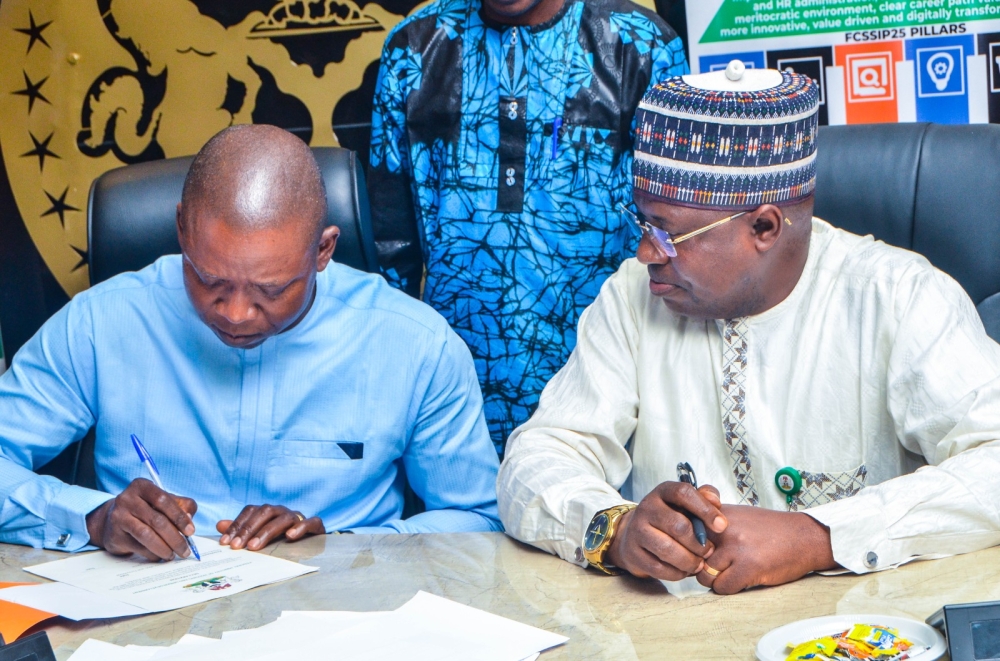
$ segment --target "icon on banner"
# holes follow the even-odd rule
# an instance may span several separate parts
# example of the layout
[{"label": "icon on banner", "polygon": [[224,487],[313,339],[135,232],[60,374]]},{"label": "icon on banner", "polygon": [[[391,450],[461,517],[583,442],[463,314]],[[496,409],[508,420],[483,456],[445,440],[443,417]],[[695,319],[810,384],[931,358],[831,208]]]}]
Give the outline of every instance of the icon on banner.
[{"label": "icon on banner", "polygon": [[950,53],[944,52],[939,52],[928,59],[926,69],[938,91],[944,91],[948,84],[954,69],[954,59]]},{"label": "icon on banner", "polygon": [[852,102],[893,100],[894,96],[891,78],[891,52],[879,52],[850,55],[846,58],[850,71],[849,97]]},{"label": "icon on banner", "polygon": [[[709,70],[711,72],[724,70],[728,67],[728,62],[718,62],[710,65]],[[756,64],[752,61],[742,61],[746,69],[754,69]]]},{"label": "icon on banner", "polygon": [[990,80],[990,86],[991,92],[1000,92],[1000,42],[989,44],[989,57],[991,73]]},{"label": "icon on banner", "polygon": [[931,48],[919,48],[915,51],[918,76],[918,97],[956,96],[965,94],[965,84],[964,55],[962,45]]}]

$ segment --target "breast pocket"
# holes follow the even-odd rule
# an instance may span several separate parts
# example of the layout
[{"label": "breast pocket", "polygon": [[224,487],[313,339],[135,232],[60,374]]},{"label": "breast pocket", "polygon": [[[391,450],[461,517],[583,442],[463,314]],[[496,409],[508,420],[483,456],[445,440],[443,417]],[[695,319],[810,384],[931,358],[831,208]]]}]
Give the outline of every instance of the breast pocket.
[{"label": "breast pocket", "polygon": [[867,478],[867,471],[865,463],[858,467],[849,471],[833,472],[812,472],[800,470],[802,482],[801,490],[793,498],[789,506],[789,511],[797,511],[816,507],[831,502],[854,496],[865,487]]},{"label": "breast pocket", "polygon": [[269,460],[269,466],[294,466],[318,468],[347,468],[354,462],[360,462],[364,457],[364,443],[357,441],[327,440],[310,440],[276,440],[271,449]]}]

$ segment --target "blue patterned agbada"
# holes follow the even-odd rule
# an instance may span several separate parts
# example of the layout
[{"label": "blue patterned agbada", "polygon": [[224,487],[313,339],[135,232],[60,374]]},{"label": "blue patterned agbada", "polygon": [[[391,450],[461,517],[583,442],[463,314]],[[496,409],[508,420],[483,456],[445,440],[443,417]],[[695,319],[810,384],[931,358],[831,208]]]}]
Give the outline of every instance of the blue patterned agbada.
[{"label": "blue patterned agbada", "polygon": [[388,38],[382,57],[374,107],[369,189],[380,259],[388,281],[418,296],[425,265],[424,300],[441,312],[471,349],[484,393],[486,418],[498,453],[512,429],[529,417],[547,380],[563,365],[575,345],[578,316],[596,296],[602,284],[635,249],[635,241],[615,210],[617,203],[631,199],[631,157],[633,114],[649,85],[669,75],[689,73],[681,41],[659,16],[626,0],[569,0],[552,20],[536,27],[508,27],[483,20],[476,0],[440,0],[403,21]]}]

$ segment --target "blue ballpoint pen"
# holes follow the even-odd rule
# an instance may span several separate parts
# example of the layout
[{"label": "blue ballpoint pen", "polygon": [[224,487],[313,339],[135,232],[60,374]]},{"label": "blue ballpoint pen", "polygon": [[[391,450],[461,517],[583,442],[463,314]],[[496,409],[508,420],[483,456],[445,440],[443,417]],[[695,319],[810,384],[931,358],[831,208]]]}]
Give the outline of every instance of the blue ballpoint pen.
[{"label": "blue ballpoint pen", "polygon": [[552,141],[551,145],[552,159],[557,158],[558,153],[559,135],[559,131],[562,125],[562,117],[556,117],[552,123]]},{"label": "blue ballpoint pen", "polygon": [[[131,439],[141,461],[146,468],[153,482],[162,490],[166,491],[163,485],[154,461],[142,443],[136,435],[132,434]],[[197,560],[201,561],[200,554],[191,536],[183,535],[192,553]]]}]

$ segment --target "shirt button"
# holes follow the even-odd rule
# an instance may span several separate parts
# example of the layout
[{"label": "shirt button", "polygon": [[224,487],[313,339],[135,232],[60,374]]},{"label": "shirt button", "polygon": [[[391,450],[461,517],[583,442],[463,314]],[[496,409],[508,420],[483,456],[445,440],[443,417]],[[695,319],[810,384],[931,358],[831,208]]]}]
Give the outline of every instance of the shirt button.
[{"label": "shirt button", "polygon": [[64,533],[58,537],[57,541],[57,545],[62,547],[66,546],[71,537],[71,533]]},{"label": "shirt button", "polygon": [[584,555],[581,548],[577,547],[575,551],[575,558],[577,562],[583,562],[584,560]]},{"label": "shirt button", "polygon": [[869,551],[866,555],[864,560],[864,564],[867,568],[872,569],[876,568],[878,565],[878,556],[875,552]]}]

